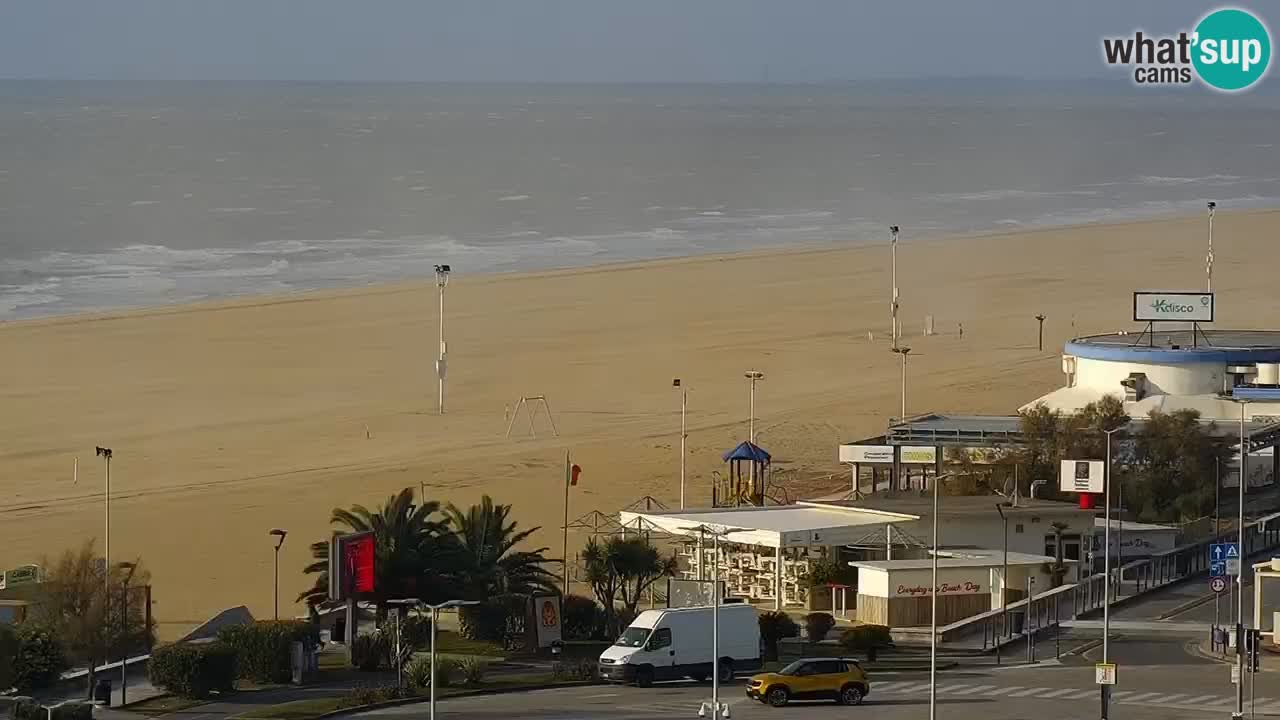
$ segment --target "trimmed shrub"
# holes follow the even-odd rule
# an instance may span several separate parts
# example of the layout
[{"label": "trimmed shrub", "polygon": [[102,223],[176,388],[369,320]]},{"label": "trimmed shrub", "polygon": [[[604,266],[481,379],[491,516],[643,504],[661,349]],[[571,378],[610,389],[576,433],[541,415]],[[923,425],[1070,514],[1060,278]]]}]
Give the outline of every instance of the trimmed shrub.
[{"label": "trimmed shrub", "polygon": [[14,661],[14,685],[22,691],[49,687],[56,682],[68,665],[61,642],[52,630],[25,622],[17,628],[18,649]]},{"label": "trimmed shrub", "polygon": [[831,614],[823,612],[815,612],[807,615],[803,618],[805,624],[808,640],[813,643],[822,642],[831,630],[837,624],[834,618]]},{"label": "trimmed shrub", "polygon": [[152,652],[149,667],[149,678],[154,685],[174,694],[190,698],[208,698],[213,691],[224,692],[234,690],[236,678],[236,649],[220,642],[208,643],[178,643],[157,648]]},{"label": "trimmed shrub", "polygon": [[429,656],[423,656],[413,660],[406,666],[405,675],[409,686],[415,688],[424,690],[430,688],[430,676],[431,664]]},{"label": "trimmed shrub", "polygon": [[552,674],[555,679],[562,680],[570,680],[591,681],[597,678],[598,665],[596,660],[588,659],[582,659],[574,661],[555,662],[552,667]]},{"label": "trimmed shrub", "polygon": [[359,635],[355,638],[351,650],[353,664],[361,671],[372,672],[379,670],[387,661],[389,652],[384,633],[376,632],[371,634]]},{"label": "trimmed shrub", "polygon": [[397,699],[410,697],[411,693],[406,689],[400,688],[394,685],[360,685],[351,689],[339,700],[338,709],[344,709],[365,706]]},{"label": "trimmed shrub", "polygon": [[593,599],[577,595],[566,595],[562,601],[562,616],[565,639],[579,640],[598,639],[603,637],[605,620],[603,608]]},{"label": "trimmed shrub", "polygon": [[869,624],[856,626],[845,631],[840,638],[840,644],[850,650],[867,654],[869,660],[873,657],[877,648],[891,644],[890,629],[886,626]]},{"label": "trimmed shrub", "polygon": [[758,621],[761,639],[764,646],[765,655],[767,660],[776,660],[778,656],[778,646],[781,639],[797,637],[799,633],[799,627],[788,614],[778,611],[768,611],[759,614]]},{"label": "trimmed shrub", "polygon": [[446,657],[439,657],[436,672],[436,681],[439,687],[449,687],[454,685],[459,668],[459,662],[454,659]]},{"label": "trimmed shrub", "polygon": [[475,658],[466,658],[460,662],[459,667],[460,672],[464,685],[471,687],[477,686],[482,682],[487,670],[487,663]]},{"label": "trimmed shrub", "polygon": [[228,626],[221,629],[218,634],[218,640],[236,651],[239,677],[259,683],[288,683],[292,676],[291,670],[290,647],[292,642],[302,642],[309,648],[318,644],[319,636],[315,626],[305,621],[260,621],[252,624]]}]

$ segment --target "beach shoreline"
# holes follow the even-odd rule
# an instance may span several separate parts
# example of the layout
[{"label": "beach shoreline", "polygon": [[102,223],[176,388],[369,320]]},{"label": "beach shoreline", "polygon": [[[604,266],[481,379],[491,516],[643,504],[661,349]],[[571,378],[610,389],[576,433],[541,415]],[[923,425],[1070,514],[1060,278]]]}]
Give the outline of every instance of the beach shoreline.
[{"label": "beach shoreline", "polygon": [[[758,442],[772,452],[784,481],[837,490],[848,476],[835,457],[837,443],[875,435],[899,410],[900,364],[889,352],[888,244],[772,249],[514,273],[455,275],[445,295],[449,369],[444,416],[435,408],[436,286],[430,279],[282,295],[246,296],[174,306],[0,322],[4,446],[0,448],[0,563],[13,568],[102,535],[102,470],[94,446],[112,447],[112,561],[140,558],[152,574],[162,637],[171,637],[227,607],[246,604],[261,618],[271,611],[272,526],[290,531],[281,555],[281,599],[290,600],[307,587],[308,544],[326,537],[332,507],[376,504],[408,485],[441,502],[472,503],[484,493],[511,505],[521,527],[542,526],[534,539],[558,558],[565,451],[584,472],[571,496],[570,519],[594,510],[610,513],[647,494],[669,503],[678,498],[679,396],[670,379],[680,377],[689,393],[689,496],[705,506],[720,453],[746,436],[747,368],[766,373],[756,392]],[[912,347],[907,384],[907,412],[1004,413],[1063,384],[1058,356],[1064,341],[1075,335],[1131,329],[1132,290],[1200,290],[1204,285],[1204,217],[1192,216],[903,240],[898,250],[904,342]],[[1274,233],[1280,226],[1280,209],[1217,213],[1215,242],[1219,327],[1258,327],[1272,320]],[[522,417],[507,439],[508,415],[521,396],[547,395],[560,435],[541,422],[532,438]],[[1036,314],[1046,314],[1044,352],[1035,349]],[[922,335],[926,314],[935,317],[937,335]]]}]

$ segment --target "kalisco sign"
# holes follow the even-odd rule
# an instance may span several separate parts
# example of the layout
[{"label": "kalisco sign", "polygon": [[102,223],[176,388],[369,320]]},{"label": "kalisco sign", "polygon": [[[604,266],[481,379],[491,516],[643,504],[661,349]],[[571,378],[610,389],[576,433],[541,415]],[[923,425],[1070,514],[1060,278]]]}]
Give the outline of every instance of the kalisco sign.
[{"label": "kalisco sign", "polygon": [[1187,322],[1212,322],[1214,318],[1214,295],[1209,293],[1163,292],[1148,292],[1140,291],[1134,293],[1134,320],[1145,322],[1174,321]]}]

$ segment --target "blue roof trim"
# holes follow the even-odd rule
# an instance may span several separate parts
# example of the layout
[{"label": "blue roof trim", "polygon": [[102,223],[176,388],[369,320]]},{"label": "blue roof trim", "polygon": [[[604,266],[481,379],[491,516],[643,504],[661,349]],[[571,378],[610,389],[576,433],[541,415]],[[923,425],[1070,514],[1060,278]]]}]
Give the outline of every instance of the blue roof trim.
[{"label": "blue roof trim", "polygon": [[1251,387],[1239,386],[1232,389],[1232,395],[1237,398],[1249,400],[1266,400],[1273,401],[1280,400],[1280,388],[1274,387]]},{"label": "blue roof trim", "polygon": [[1280,362],[1280,347],[1268,348],[1250,348],[1186,347],[1174,350],[1167,347],[1127,346],[1104,345],[1073,341],[1065,343],[1064,354],[1089,359],[1122,362],[1176,364],[1211,363],[1235,363]]}]

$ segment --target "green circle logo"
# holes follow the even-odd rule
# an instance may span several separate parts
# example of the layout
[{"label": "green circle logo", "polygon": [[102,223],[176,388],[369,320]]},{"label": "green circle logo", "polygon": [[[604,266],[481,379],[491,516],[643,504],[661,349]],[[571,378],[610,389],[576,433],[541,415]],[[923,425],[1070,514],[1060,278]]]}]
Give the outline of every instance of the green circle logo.
[{"label": "green circle logo", "polygon": [[1216,10],[1205,17],[1196,26],[1192,62],[1201,80],[1213,88],[1224,91],[1237,91],[1250,87],[1263,77],[1269,64],[1270,52],[1270,39],[1266,28],[1260,20],[1247,11],[1231,8]]}]

